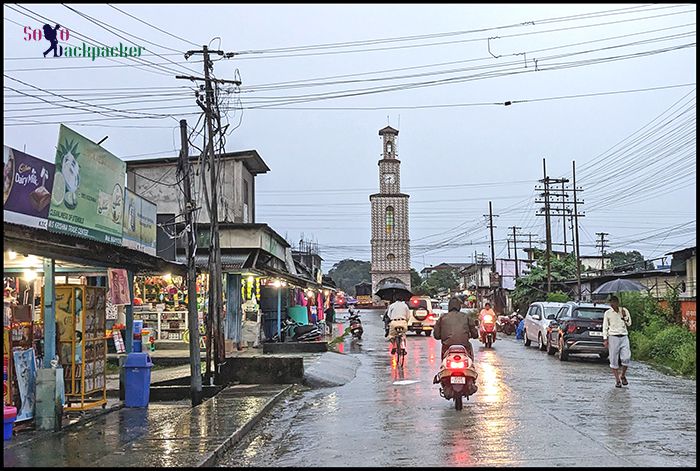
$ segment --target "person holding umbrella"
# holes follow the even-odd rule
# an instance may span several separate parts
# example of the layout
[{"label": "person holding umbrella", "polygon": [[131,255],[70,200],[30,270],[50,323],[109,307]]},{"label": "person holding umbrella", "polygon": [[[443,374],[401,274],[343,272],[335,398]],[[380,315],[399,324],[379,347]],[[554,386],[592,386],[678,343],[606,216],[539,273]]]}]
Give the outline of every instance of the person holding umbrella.
[{"label": "person holding umbrella", "polygon": [[610,299],[611,308],[605,311],[602,331],[603,335],[604,345],[609,351],[610,366],[615,377],[616,382],[615,387],[620,388],[628,383],[626,376],[626,372],[629,366],[631,357],[631,353],[628,335],[627,327],[631,326],[631,317],[629,312],[626,308],[619,306],[619,298],[613,294]]}]

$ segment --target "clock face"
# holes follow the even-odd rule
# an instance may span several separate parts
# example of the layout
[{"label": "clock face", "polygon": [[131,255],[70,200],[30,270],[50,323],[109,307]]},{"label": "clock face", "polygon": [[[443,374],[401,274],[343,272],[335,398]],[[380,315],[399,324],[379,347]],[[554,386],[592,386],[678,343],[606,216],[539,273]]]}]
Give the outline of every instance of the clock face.
[{"label": "clock face", "polygon": [[395,175],[391,173],[388,173],[383,175],[384,182],[389,184],[393,184],[395,181]]}]

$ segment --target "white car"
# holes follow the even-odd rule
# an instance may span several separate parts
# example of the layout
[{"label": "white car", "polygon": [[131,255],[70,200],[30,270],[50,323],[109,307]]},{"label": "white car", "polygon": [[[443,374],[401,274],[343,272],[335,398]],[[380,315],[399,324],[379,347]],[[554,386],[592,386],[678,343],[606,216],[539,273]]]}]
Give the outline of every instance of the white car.
[{"label": "white car", "polygon": [[553,302],[535,302],[530,305],[524,319],[523,345],[527,347],[533,342],[537,342],[540,351],[546,351],[547,347],[547,329],[565,303]]},{"label": "white car", "polygon": [[434,310],[432,300],[426,296],[412,296],[408,303],[410,314],[408,322],[408,330],[415,332],[418,336],[422,332],[427,336],[431,335],[434,326],[438,317],[433,311]]}]

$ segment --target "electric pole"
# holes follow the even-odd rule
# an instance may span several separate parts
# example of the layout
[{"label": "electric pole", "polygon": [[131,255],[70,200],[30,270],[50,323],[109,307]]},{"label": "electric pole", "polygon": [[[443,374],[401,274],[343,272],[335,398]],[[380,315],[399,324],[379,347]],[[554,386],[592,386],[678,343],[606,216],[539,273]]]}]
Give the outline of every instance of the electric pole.
[{"label": "electric pole", "polygon": [[576,260],[577,278],[578,300],[581,300],[581,292],[580,247],[579,242],[578,205],[583,203],[583,201],[579,202],[577,198],[577,191],[582,191],[576,188],[575,165],[575,161],[572,161],[572,165],[573,203],[574,209],[573,213],[575,224],[575,244]]},{"label": "electric pole", "polygon": [[517,255],[517,236],[516,231],[517,229],[521,229],[521,227],[516,226],[512,226],[509,228],[513,230],[513,235],[514,256],[515,260],[515,278],[516,280],[519,276],[518,256]]},{"label": "electric pole", "polygon": [[[566,225],[566,214],[565,214],[568,210],[564,204],[562,217],[563,225],[564,252],[566,255],[567,251],[567,246]],[[565,187],[565,183],[569,180],[561,179],[562,188],[561,197],[563,202],[567,197]]]},{"label": "electric pole", "polygon": [[182,119],[180,123],[181,145],[180,161],[178,167],[178,181],[182,181],[184,188],[184,216],[185,220],[186,256],[188,268],[187,275],[189,342],[191,379],[191,401],[193,407],[201,403],[202,397],[201,356],[199,342],[199,323],[197,305],[195,254],[196,246],[196,235],[193,222],[193,213],[196,209],[191,194],[189,151],[188,147],[187,126],[186,120]]},{"label": "electric pole", "polygon": [[[208,163],[210,171],[210,199],[207,207],[210,219],[209,278],[209,316],[208,331],[211,324],[211,334],[207,338],[212,340],[216,365],[215,372],[215,381],[219,383],[220,366],[225,360],[225,350],[222,323],[223,310],[222,306],[223,294],[220,245],[218,225],[218,197],[217,193],[218,181],[217,171],[218,167],[214,150],[214,139],[213,118],[221,119],[214,113],[213,106],[214,93],[211,82],[240,85],[241,81],[234,81],[218,79],[211,79],[210,73],[213,68],[213,63],[209,58],[212,53],[228,58],[233,57],[233,53],[225,53],[219,50],[210,51],[205,44],[201,50],[190,50],[185,55],[185,60],[194,54],[202,54],[204,66],[204,78],[188,76],[176,76],[177,79],[186,79],[194,81],[205,81],[205,106],[198,105],[204,109],[206,121],[207,139],[205,157],[202,161]],[[210,371],[210,348],[207,348],[207,363],[206,372],[207,380],[211,380]],[[204,162],[201,169],[204,181]],[[222,132],[219,127],[217,133]]]},{"label": "electric pole", "polygon": [[601,232],[599,232],[595,234],[600,237],[600,240],[596,242],[596,247],[599,247],[601,251],[601,271],[604,271],[605,267],[604,263],[605,251],[606,245],[609,240],[605,239],[605,236],[609,235],[609,233]]},{"label": "electric pole", "polygon": [[546,170],[546,161],[543,157],[543,178],[540,182],[544,183],[544,210],[546,230],[546,261],[547,283],[547,293],[551,292],[551,265],[550,261],[551,255],[551,229],[549,197],[550,196],[549,189],[549,179]]},{"label": "electric pole", "polygon": [[[494,237],[493,230],[495,226],[493,224],[493,216],[497,217],[499,216],[492,213],[492,203],[493,202],[489,201],[489,224],[488,226],[490,230],[491,252],[491,264],[492,272],[494,273],[496,272],[495,253]],[[488,215],[484,215],[485,218]]]}]

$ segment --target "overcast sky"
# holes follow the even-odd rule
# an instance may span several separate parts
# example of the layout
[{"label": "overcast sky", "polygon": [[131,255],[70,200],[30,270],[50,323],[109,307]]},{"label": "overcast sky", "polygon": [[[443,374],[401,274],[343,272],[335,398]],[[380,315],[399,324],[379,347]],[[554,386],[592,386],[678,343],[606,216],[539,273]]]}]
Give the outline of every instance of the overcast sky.
[{"label": "overcast sky", "polygon": [[[190,82],[173,78],[177,74],[203,74],[196,56],[186,62],[181,53],[202,44],[240,54],[214,63],[217,78],[232,79],[237,68],[243,83],[239,93],[231,93],[229,119],[236,128],[228,137],[226,151],[256,149],[272,171],[257,178],[257,218],[296,244],[302,235],[319,243],[326,270],[343,258],[370,260],[370,194],[378,190],[379,129],[389,124],[400,131],[398,142],[402,190],[410,195],[411,266],[419,270],[434,263],[471,261],[475,251],[490,253],[485,219],[490,199],[495,213],[496,257],[507,257],[506,239],[514,225],[544,240],[544,218],[536,216],[535,185],[543,176],[543,156],[549,177],[571,177],[572,159],[577,163],[577,186],[582,187],[581,254],[595,254],[596,232],[607,232],[611,250],[638,250],[650,259],[696,243],[695,5],[674,4],[524,5],[119,5],[67,5],[28,4],[23,7],[4,5],[4,144],[53,162],[60,121],[95,141],[110,136],[102,146],[123,159],[176,155],[179,144],[178,119],[185,118],[194,127],[199,110],[189,89]],[[138,67],[129,59],[42,58],[48,42],[25,41],[24,26],[40,29],[44,22],[38,14],[71,30],[70,44],[81,45],[85,37],[115,47],[120,43],[146,47],[148,61],[163,65]],[[562,221],[553,218],[553,241],[563,243]],[[62,108],[37,99],[58,101],[50,92],[63,95]],[[108,109],[135,110],[120,120]],[[145,118],[141,113],[170,115],[160,119]],[[104,106],[87,113],[85,103]],[[97,25],[101,22],[114,30],[121,38]],[[363,41],[349,48],[336,44]],[[361,91],[365,94],[328,99]]]}]

